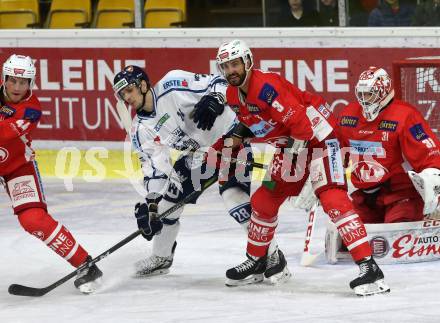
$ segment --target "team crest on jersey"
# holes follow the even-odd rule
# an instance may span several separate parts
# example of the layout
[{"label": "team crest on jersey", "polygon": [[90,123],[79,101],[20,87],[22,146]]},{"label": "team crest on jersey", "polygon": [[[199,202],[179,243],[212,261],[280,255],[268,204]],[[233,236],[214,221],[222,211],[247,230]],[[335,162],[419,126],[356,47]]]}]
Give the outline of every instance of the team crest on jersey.
[{"label": "team crest on jersey", "polygon": [[378,130],[390,131],[392,132],[396,131],[398,123],[397,121],[387,120],[383,120],[379,123]]},{"label": "team crest on jersey", "polygon": [[358,122],[359,118],[352,116],[343,116],[340,121],[340,125],[342,126],[349,127],[357,127]]},{"label": "team crest on jersey", "polygon": [[38,122],[42,114],[40,110],[38,110],[31,108],[25,108],[24,117],[25,120],[28,120],[32,122]]},{"label": "team crest on jersey", "polygon": [[258,98],[263,101],[268,103],[270,106],[274,100],[278,97],[278,93],[277,92],[271,84],[265,83],[262,88],[259,94]]},{"label": "team crest on jersey", "polygon": [[15,109],[6,105],[5,105],[0,108],[0,120],[3,120],[10,117],[14,115],[16,111]]},{"label": "team crest on jersey", "polygon": [[154,127],[154,130],[157,132],[159,132],[160,129],[163,125],[170,117],[166,112],[160,119]]},{"label": "team crest on jersey", "polygon": [[163,86],[164,90],[165,90],[171,87],[182,87],[187,88],[188,86],[188,81],[185,79],[174,79],[163,82]]},{"label": "team crest on jersey", "polygon": [[423,128],[422,123],[421,125],[420,123],[413,126],[409,129],[411,133],[415,140],[420,141],[424,140],[430,137],[426,134],[425,130]]},{"label": "team crest on jersey", "polygon": [[249,112],[253,114],[260,113],[261,111],[259,107],[257,105],[253,104],[247,104],[247,108]]}]

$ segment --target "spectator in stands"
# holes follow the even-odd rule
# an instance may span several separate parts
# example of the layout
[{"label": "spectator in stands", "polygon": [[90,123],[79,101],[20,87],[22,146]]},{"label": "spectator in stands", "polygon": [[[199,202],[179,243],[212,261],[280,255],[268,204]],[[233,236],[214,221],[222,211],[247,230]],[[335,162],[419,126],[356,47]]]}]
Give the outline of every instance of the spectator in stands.
[{"label": "spectator in stands", "polygon": [[415,26],[440,26],[440,0],[425,0],[423,3],[419,4],[416,8],[415,14],[413,18],[412,25]]},{"label": "spectator in stands", "polygon": [[319,13],[321,26],[339,26],[339,22],[338,9],[337,0],[321,0],[321,4],[319,9]]},{"label": "spectator in stands", "polygon": [[349,0],[348,4],[349,12],[348,22],[348,26],[368,26],[368,18],[371,11],[378,6],[379,0]]},{"label": "spectator in stands", "polygon": [[314,9],[308,9],[305,5],[303,0],[288,0],[281,9],[279,17],[272,22],[270,22],[270,26],[287,27],[295,27],[316,26],[320,26],[319,13]]},{"label": "spectator in stands", "polygon": [[396,0],[383,0],[381,4],[376,8],[372,10],[369,16],[368,23],[369,26],[410,26],[415,10],[414,3],[416,3],[412,1]]}]

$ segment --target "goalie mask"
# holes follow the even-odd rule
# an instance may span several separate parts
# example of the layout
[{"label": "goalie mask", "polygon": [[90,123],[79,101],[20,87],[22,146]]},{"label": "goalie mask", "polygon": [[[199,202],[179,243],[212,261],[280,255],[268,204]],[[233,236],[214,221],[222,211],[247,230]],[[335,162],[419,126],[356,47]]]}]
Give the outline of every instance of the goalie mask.
[{"label": "goalie mask", "polygon": [[2,80],[4,85],[8,76],[18,77],[23,78],[29,79],[29,85],[30,93],[29,98],[32,93],[32,89],[35,83],[36,69],[30,56],[26,56],[13,54],[4,62],[2,70]]},{"label": "goalie mask", "polygon": [[394,97],[394,91],[391,79],[388,74],[383,68],[371,67],[367,71],[362,72],[356,85],[355,91],[357,99],[363,110],[363,115],[367,121],[372,121],[376,119],[379,113]]},{"label": "goalie mask", "polygon": [[216,55],[217,66],[222,75],[226,78],[225,72],[223,64],[238,58],[241,58],[245,66],[245,70],[246,76],[238,87],[245,83],[251,69],[253,65],[253,56],[251,51],[244,41],[238,40],[234,40],[227,43],[222,44],[218,50],[217,57]]},{"label": "goalie mask", "polygon": [[[125,102],[124,98],[121,91],[128,87],[135,87],[139,88],[140,92],[143,96],[142,104],[138,107],[136,107],[136,110],[141,109],[145,104],[145,98],[148,91],[150,87],[150,84],[148,76],[143,69],[138,66],[133,65],[129,65],[121,71],[115,75],[113,82],[113,89],[115,93],[116,98]],[[147,84],[147,90],[144,92],[142,91],[141,82],[143,79]]]}]

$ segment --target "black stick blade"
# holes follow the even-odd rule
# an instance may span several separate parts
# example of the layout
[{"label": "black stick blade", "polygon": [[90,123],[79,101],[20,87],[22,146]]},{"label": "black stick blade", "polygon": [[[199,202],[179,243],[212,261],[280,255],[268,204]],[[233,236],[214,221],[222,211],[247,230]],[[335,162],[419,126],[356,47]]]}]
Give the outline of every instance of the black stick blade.
[{"label": "black stick blade", "polygon": [[11,284],[8,289],[8,291],[11,295],[24,296],[39,297],[44,295],[50,290],[46,290],[46,288],[34,288],[21,285],[17,284]]}]

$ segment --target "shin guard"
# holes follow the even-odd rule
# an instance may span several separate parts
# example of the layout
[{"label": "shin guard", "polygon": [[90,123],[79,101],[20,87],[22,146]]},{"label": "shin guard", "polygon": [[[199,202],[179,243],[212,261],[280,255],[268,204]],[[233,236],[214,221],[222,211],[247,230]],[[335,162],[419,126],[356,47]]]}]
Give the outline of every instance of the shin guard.
[{"label": "shin guard", "polygon": [[248,231],[248,236],[247,253],[252,256],[257,257],[261,257],[265,256],[273,238],[278,222],[277,218],[276,216],[272,218],[268,219],[261,217],[253,210],[249,224]]},{"label": "shin guard", "polygon": [[75,267],[80,266],[85,260],[88,255],[86,251],[76,241],[70,232],[61,224],[53,219],[44,209],[36,208],[31,208],[19,212],[18,219],[22,227],[29,233],[41,240],[51,249],[70,263]]}]

